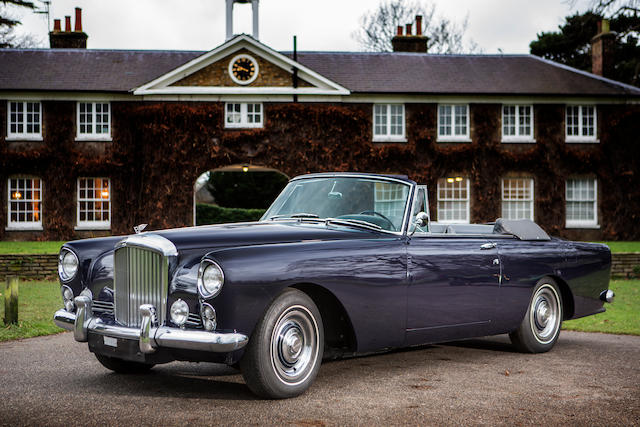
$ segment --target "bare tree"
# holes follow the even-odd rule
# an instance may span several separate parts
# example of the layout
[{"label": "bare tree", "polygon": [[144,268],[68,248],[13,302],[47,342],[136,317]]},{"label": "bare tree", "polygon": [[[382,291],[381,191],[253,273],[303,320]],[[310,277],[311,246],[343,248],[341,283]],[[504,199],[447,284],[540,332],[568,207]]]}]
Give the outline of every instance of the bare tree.
[{"label": "bare tree", "polygon": [[640,13],[640,0],[592,0],[591,5],[591,10],[595,13],[607,17],[614,18],[621,15],[636,14]]},{"label": "bare tree", "polygon": [[429,37],[429,51],[435,53],[446,53],[479,52],[480,50],[477,44],[471,40],[465,45],[464,38],[468,23],[467,16],[462,22],[456,23],[445,17],[436,17],[436,9],[434,3],[406,0],[388,0],[382,2],[375,11],[370,11],[361,16],[360,21],[361,27],[351,35],[361,46],[366,51],[392,51],[391,39],[396,33],[397,26],[403,26],[408,23],[413,23],[416,15],[423,15],[423,34]]},{"label": "bare tree", "polygon": [[38,47],[41,43],[33,35],[29,34],[20,35],[15,32],[15,27],[21,24],[16,14],[11,11],[8,7],[13,7],[24,8],[34,10],[36,6],[33,2],[21,0],[0,0],[0,48],[17,47]]}]

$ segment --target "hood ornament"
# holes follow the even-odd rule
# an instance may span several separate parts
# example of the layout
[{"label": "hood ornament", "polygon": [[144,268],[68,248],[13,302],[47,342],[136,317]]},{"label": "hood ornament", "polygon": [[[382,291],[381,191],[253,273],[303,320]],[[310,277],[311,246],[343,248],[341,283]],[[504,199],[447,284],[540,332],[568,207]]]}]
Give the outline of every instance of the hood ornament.
[{"label": "hood ornament", "polygon": [[142,233],[145,228],[146,228],[148,224],[140,224],[136,226],[134,226],[134,230],[136,234],[138,234]]}]

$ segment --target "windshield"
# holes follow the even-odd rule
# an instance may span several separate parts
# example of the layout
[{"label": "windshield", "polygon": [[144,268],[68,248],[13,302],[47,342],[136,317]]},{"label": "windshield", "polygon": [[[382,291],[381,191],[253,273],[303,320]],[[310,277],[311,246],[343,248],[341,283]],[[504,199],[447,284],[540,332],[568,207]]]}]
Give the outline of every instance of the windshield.
[{"label": "windshield", "polygon": [[394,181],[387,181],[379,179],[350,177],[321,177],[296,180],[289,183],[260,220],[274,220],[284,218],[295,218],[324,219],[331,218],[355,222],[362,221],[376,225],[385,230],[392,231],[401,231],[405,209],[411,185]]}]

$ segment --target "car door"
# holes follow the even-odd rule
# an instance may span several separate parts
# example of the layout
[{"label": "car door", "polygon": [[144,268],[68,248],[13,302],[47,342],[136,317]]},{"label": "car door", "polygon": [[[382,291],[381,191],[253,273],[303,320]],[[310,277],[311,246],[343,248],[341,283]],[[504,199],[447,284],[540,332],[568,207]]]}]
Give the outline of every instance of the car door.
[{"label": "car door", "polygon": [[489,331],[495,314],[500,282],[500,263],[496,243],[482,236],[448,235],[437,232],[416,230],[407,244],[409,276],[407,312],[407,337],[408,345],[482,335],[484,331]]}]

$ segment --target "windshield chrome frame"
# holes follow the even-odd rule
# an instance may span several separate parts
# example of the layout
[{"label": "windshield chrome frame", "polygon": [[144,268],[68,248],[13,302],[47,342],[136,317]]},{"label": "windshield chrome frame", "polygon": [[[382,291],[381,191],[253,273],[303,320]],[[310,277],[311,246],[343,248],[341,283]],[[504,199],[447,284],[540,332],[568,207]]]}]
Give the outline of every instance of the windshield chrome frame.
[{"label": "windshield chrome frame", "polygon": [[[408,228],[408,222],[410,214],[410,210],[413,205],[416,187],[416,184],[412,181],[386,176],[371,174],[343,173],[315,173],[313,174],[303,175],[292,178],[287,185],[295,181],[301,181],[307,179],[330,178],[338,177],[343,178],[349,178],[368,179],[372,180],[393,182],[405,185],[409,187],[403,218],[401,224],[401,229],[398,231],[393,231],[381,229],[378,232],[401,236],[402,235],[406,235]],[[296,219],[300,223],[304,222],[297,218]]]}]

